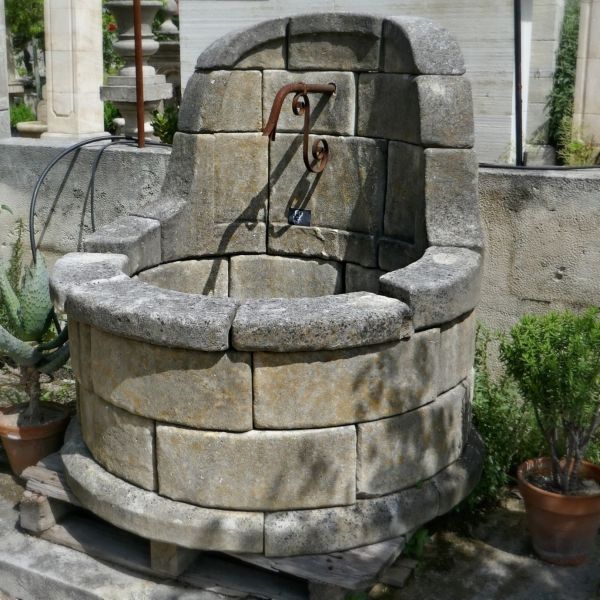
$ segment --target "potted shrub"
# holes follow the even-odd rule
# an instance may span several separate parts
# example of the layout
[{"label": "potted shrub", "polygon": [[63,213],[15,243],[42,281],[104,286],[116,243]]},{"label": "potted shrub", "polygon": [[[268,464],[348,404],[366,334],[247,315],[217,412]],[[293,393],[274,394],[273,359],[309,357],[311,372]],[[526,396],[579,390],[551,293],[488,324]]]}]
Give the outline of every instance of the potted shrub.
[{"label": "potted shrub", "polygon": [[590,308],[579,316],[569,311],[524,316],[501,343],[500,354],[507,371],[516,381],[525,400],[531,403],[540,430],[546,442],[549,457],[526,461],[518,469],[519,488],[524,499],[534,550],[545,560],[558,564],[579,564],[585,561],[594,544],[600,523],[600,467],[584,460],[587,449],[600,424],[600,314],[598,308]]},{"label": "potted shrub", "polygon": [[68,420],[68,412],[60,404],[40,402],[40,376],[44,373],[49,375],[65,364],[69,357],[67,328],[63,329],[55,339],[44,343],[52,327],[53,310],[49,292],[48,274],[43,257],[38,253],[36,262],[26,269],[18,289],[14,289],[5,270],[0,268],[0,292],[7,321],[7,328],[0,325],[0,355],[19,369],[21,383],[30,402],[0,409],[0,436],[13,471],[18,475],[28,466],[35,464],[43,457],[59,449]]}]

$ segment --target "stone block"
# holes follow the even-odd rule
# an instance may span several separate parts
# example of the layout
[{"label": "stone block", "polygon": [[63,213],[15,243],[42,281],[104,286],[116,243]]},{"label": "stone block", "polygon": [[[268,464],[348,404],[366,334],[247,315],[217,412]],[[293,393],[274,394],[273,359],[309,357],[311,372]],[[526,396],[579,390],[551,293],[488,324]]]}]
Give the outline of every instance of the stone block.
[{"label": "stone block", "polygon": [[375,543],[396,537],[414,529],[438,515],[439,498],[437,490],[431,481],[420,486],[378,498],[359,500],[351,506],[307,510],[275,512],[265,515],[265,555],[272,556],[313,554],[322,554]]},{"label": "stone block", "polygon": [[271,145],[269,216],[270,222],[287,223],[289,209],[299,208],[311,210],[311,226],[322,227],[376,235],[381,230],[381,217],[384,206],[387,152],[385,141],[361,138],[322,136],[329,144],[330,162],[321,174],[308,173],[302,158],[302,135],[280,134]]},{"label": "stone block", "polygon": [[262,75],[260,71],[236,71],[217,70],[217,71],[195,72],[188,81],[179,112],[178,129],[183,132],[198,133],[260,131],[262,126]]},{"label": "stone block", "polygon": [[234,222],[222,224],[216,224],[212,227],[212,231],[199,232],[197,245],[199,254],[220,255],[226,255],[244,253],[255,253],[262,254],[266,253],[267,237],[266,230],[266,224],[262,222]]},{"label": "stone block", "polygon": [[96,393],[109,402],[130,412],[160,421],[180,424],[203,429],[216,429],[230,431],[246,431],[252,428],[252,378],[249,354],[233,352],[202,352],[159,346],[112,335],[94,328],[91,335],[91,357],[93,365],[93,388]]},{"label": "stone block", "polygon": [[289,18],[282,18],[264,21],[245,29],[228,33],[221,37],[202,52],[198,58],[196,68],[200,70],[213,70],[219,68],[278,69],[284,69],[286,65],[286,32]]},{"label": "stone block", "polygon": [[259,134],[216,134],[215,156],[214,173],[214,223],[247,222],[258,222],[265,221],[268,196],[268,138]]},{"label": "stone block", "polygon": [[157,574],[168,577],[177,577],[187,569],[198,557],[198,552],[194,550],[167,543],[150,540],[150,561],[152,571]]},{"label": "stone block", "polygon": [[111,473],[144,489],[155,490],[157,484],[154,466],[154,421],[130,413],[105,402],[93,393],[79,386],[79,406],[82,437],[96,461]]},{"label": "stone block", "polygon": [[397,340],[412,335],[412,326],[409,309],[405,304],[394,299],[365,292],[309,298],[250,300],[243,303],[238,310],[232,328],[232,343],[237,350],[260,350],[276,352],[330,350],[376,344]]},{"label": "stone block", "polygon": [[455,246],[481,249],[484,244],[480,221],[478,198],[478,164],[476,154],[470,150],[429,149],[425,150],[425,204],[427,239],[431,246]]},{"label": "stone block", "polygon": [[345,268],[345,288],[346,292],[353,292],[364,291],[379,294],[379,277],[385,273],[379,269],[367,268],[351,263],[346,263]]},{"label": "stone block", "polygon": [[[393,271],[404,268],[420,259],[425,251],[424,245],[420,244],[413,244],[390,238],[380,238],[378,244],[378,262],[380,269],[387,271]],[[382,289],[380,282],[380,290]]]},{"label": "stone block", "polygon": [[273,511],[284,509],[305,508],[350,504],[355,501],[356,455],[356,433],[354,427],[349,427],[296,431],[252,431],[241,434],[201,431],[157,425],[157,459],[160,493],[173,499],[207,507]]},{"label": "stone block", "polygon": [[460,75],[465,74],[465,66],[459,44],[447,30],[438,24],[420,17],[399,16],[383,19],[383,68],[385,72],[416,74]]},{"label": "stone block", "polygon": [[365,267],[377,267],[377,242],[375,236],[340,230],[321,227],[313,227],[291,226],[286,223],[269,223],[268,249],[270,253],[327,259],[357,263]]},{"label": "stone block", "polygon": [[56,309],[64,313],[64,304],[68,291],[73,287],[83,283],[116,278],[126,278],[129,272],[128,257],[124,255],[119,255],[88,253],[70,253],[59,258],[53,266],[49,281],[50,293]]},{"label": "stone block", "polygon": [[82,440],[78,425],[73,421],[66,435],[66,442],[61,451],[68,484],[83,506],[101,518],[118,527],[152,540],[176,544],[183,547],[226,552],[263,553],[264,515],[258,512],[230,511],[203,508],[167,499],[153,492],[143,490],[112,475],[95,462]]},{"label": "stone block", "polygon": [[209,229],[214,222],[214,179],[215,135],[194,135],[177,132],[174,137],[170,161],[162,188],[160,201],[138,210],[135,214],[158,220],[160,224],[162,249],[162,261],[176,260],[194,254],[197,244],[197,230]]},{"label": "stone block", "polygon": [[469,376],[473,367],[475,346],[475,331],[476,321],[473,311],[465,316],[451,323],[441,326],[440,355],[440,367],[438,385],[438,394],[450,389]]},{"label": "stone block", "polygon": [[390,142],[388,146],[388,168],[386,202],[384,218],[384,234],[397,239],[407,244],[414,245],[417,241],[422,245],[425,239],[425,158],[423,148],[410,144],[395,142]]},{"label": "stone block", "polygon": [[[263,75],[263,119],[266,124],[276,94],[285,85],[301,81],[312,84],[325,84],[334,83],[336,87],[336,93],[332,95],[328,94],[309,94],[311,122],[310,129],[312,133],[320,133],[352,136],[355,132],[356,108],[356,74],[349,72],[323,71],[292,72],[283,70],[266,70]],[[292,108],[292,100],[295,95],[289,94],[284,102],[277,126],[277,132],[297,132],[302,130],[304,122],[304,115],[294,115]]]},{"label": "stone block", "polygon": [[368,421],[400,414],[418,407],[435,399],[437,392],[436,380],[439,345],[439,329],[432,329],[414,335],[406,340],[368,347],[333,351],[285,353],[255,353],[253,358],[254,376],[254,427],[276,429],[326,427]]},{"label": "stone block", "polygon": [[357,135],[375,137],[407,142],[424,146],[434,146],[458,148],[471,148],[474,144],[472,94],[469,81],[463,77],[435,75],[407,76],[383,73],[359,75]]},{"label": "stone block", "polygon": [[422,258],[406,267],[386,274],[380,278],[380,288],[382,293],[406,302],[413,309],[413,322],[416,330],[448,322],[472,310],[478,302],[481,283],[481,272],[482,258],[479,253],[465,248],[439,247],[429,247]]},{"label": "stone block", "polygon": [[91,333],[90,326],[84,323],[81,323],[69,316],[68,320],[69,336],[69,343],[71,359],[71,364],[75,378],[82,386],[89,390],[93,389],[92,384],[91,371]]},{"label": "stone block", "polygon": [[473,431],[469,437],[462,454],[458,460],[439,473],[433,478],[433,482],[438,490],[440,499],[438,515],[445,514],[471,493],[481,476],[485,451],[483,441],[477,432]]},{"label": "stone block", "polygon": [[343,286],[342,265],[337,262],[263,255],[233,256],[230,260],[230,296],[238,300],[265,298],[284,298],[312,297],[343,293]]},{"label": "stone block", "polygon": [[154,219],[131,216],[124,216],[102,227],[95,232],[87,236],[84,241],[84,251],[92,253],[108,253],[125,255],[128,259],[129,275],[141,269],[161,263],[161,227],[160,222]]},{"label": "stone block", "polygon": [[69,293],[65,304],[66,312],[75,319],[115,334],[156,344],[210,351],[226,350],[229,346],[229,331],[236,311],[236,302],[228,298],[219,298],[187,294],[170,290],[163,290],[136,280],[109,280],[93,284],[80,285]]},{"label": "stone block", "polygon": [[429,404],[418,409],[402,415],[358,425],[358,449],[357,494],[362,497],[379,496],[416,485],[431,477],[456,460],[461,454],[463,443],[463,424],[462,417],[466,391],[464,386],[459,385]]},{"label": "stone block", "polygon": [[19,524],[22,529],[34,534],[39,534],[47,530],[52,527],[74,508],[71,505],[25,489],[19,505]]},{"label": "stone block", "polygon": [[313,15],[294,16],[290,20],[288,46],[288,69],[293,70],[321,70],[334,69],[350,71],[361,71],[378,70],[379,66],[380,43],[382,23],[381,19],[367,15],[347,13],[326,13],[317,18]]},{"label": "stone block", "polygon": [[203,260],[189,260],[166,263],[139,273],[138,278],[144,282],[161,288],[174,290],[185,293],[198,294],[221,297],[227,297],[229,286],[229,264],[227,259],[205,259]]}]

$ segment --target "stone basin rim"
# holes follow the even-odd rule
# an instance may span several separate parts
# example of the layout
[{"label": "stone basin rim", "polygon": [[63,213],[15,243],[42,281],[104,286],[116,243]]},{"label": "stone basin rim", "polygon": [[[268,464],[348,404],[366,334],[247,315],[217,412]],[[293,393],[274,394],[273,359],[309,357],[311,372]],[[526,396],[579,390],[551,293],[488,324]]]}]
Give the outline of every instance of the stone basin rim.
[{"label": "stone basin rim", "polygon": [[275,298],[239,301],[234,298],[191,294],[163,288],[130,277],[126,256],[113,254],[70,253],[57,261],[51,279],[51,291],[56,304],[73,318],[112,333],[156,344],[206,351],[223,351],[227,349],[281,352],[330,350],[374,345],[403,339],[412,335],[412,311],[403,300],[369,292],[353,292],[301,298]]}]

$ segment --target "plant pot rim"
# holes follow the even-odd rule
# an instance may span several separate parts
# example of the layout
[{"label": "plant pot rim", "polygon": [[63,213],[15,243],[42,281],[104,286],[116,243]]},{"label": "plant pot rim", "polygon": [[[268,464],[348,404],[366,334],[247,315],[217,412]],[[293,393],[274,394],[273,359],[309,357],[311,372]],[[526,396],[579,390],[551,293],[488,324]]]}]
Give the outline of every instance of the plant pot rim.
[{"label": "plant pot rim", "polygon": [[20,412],[28,406],[28,403],[23,403],[7,407],[0,407],[0,437],[25,440],[46,437],[65,428],[70,417],[69,412],[69,408],[65,405],[54,402],[41,402],[42,406],[53,410],[57,412],[56,418],[41,424],[23,425],[15,425],[8,423],[2,418],[8,413]]},{"label": "plant pot rim", "polygon": [[[526,479],[525,475],[532,472],[551,472],[551,466],[552,462],[550,457],[539,457],[524,461],[517,469],[517,477],[519,485],[523,486],[528,490],[532,492],[546,497],[549,499],[574,499],[580,502],[597,502],[600,497],[600,493],[589,495],[566,494],[548,491],[531,483]],[[593,479],[600,483],[600,466],[582,459],[581,466],[586,472],[586,477]]]}]

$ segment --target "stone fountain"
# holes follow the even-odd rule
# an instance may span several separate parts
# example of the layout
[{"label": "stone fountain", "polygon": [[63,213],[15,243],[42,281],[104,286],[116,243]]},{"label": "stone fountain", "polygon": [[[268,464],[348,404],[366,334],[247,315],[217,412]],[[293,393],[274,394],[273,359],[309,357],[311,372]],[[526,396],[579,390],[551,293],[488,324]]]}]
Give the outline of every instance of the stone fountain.
[{"label": "stone fountain", "polygon": [[[159,202],[107,225],[86,239],[85,253],[69,254],[57,262],[51,282],[55,301],[68,315],[73,367],[78,383],[79,423],[72,427],[62,454],[68,481],[83,506],[115,525],[153,540],[189,548],[274,556],[330,553],[400,536],[454,507],[473,487],[481,470],[481,446],[470,424],[475,307],[479,296],[483,243],[477,207],[477,161],[474,153],[471,91],[459,47],[443,28],[418,18],[325,13],[269,21],[217,41],[202,54],[184,95],[170,163]],[[299,81],[308,88],[284,98],[275,136],[261,133],[279,89]],[[331,85],[330,92],[309,92],[309,87]]]}]

